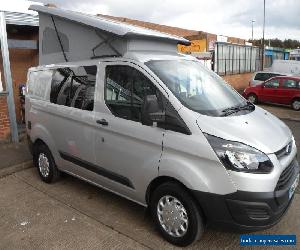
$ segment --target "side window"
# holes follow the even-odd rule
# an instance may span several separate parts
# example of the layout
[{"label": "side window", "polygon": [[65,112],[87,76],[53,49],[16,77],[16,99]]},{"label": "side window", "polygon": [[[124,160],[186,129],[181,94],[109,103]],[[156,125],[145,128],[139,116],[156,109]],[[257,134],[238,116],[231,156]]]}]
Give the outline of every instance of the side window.
[{"label": "side window", "polygon": [[39,99],[46,100],[47,98],[48,88],[46,88],[50,85],[52,76],[52,71],[50,70],[42,70],[38,71],[34,71],[30,72],[28,82],[28,92],[27,94],[31,96]]},{"label": "side window", "polygon": [[50,102],[60,105],[77,108],[84,110],[93,111],[94,107],[95,81],[96,83],[97,66],[86,66],[59,68],[54,70],[51,83]]},{"label": "side window", "polygon": [[272,76],[269,75],[271,74],[265,73],[257,73],[254,80],[265,81],[272,77]]},{"label": "side window", "polygon": [[279,80],[277,79],[273,79],[275,80],[271,80],[265,83],[265,87],[268,88],[278,88],[279,86]]},{"label": "side window", "polygon": [[297,88],[297,81],[291,79],[287,79],[283,81],[283,88]]},{"label": "side window", "polygon": [[114,115],[122,118],[135,121],[142,122],[142,106],[146,95],[158,95],[158,91],[150,80],[146,77],[139,71],[129,66],[121,65],[112,65],[106,67],[106,71],[105,98],[106,103]]}]

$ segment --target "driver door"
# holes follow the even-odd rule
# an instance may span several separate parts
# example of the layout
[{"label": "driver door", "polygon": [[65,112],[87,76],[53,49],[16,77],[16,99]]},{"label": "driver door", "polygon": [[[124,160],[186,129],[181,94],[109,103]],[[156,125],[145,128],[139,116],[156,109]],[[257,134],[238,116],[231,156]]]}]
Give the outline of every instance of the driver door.
[{"label": "driver door", "polygon": [[145,194],[148,183],[158,175],[158,168],[162,152],[164,129],[160,128],[155,125],[143,125],[143,121],[142,107],[144,100],[147,95],[156,95],[160,94],[160,89],[154,85],[145,71],[133,64],[120,62],[107,62],[102,64],[103,86],[99,87],[98,92],[103,92],[102,102],[95,114],[98,123],[98,128],[95,134],[95,157],[96,165],[103,170],[103,175],[99,177],[99,181],[111,190],[143,203],[145,199]]}]

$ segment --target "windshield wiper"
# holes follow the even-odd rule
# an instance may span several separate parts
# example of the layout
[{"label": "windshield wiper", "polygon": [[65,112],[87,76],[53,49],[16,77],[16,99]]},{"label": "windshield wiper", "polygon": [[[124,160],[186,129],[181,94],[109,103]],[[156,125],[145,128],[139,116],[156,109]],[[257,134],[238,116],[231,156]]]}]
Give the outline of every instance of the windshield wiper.
[{"label": "windshield wiper", "polygon": [[252,103],[248,102],[245,105],[233,107],[227,108],[223,110],[222,109],[222,113],[225,113],[221,116],[228,116],[232,114],[236,113],[243,110],[254,110],[255,108],[255,107]]}]

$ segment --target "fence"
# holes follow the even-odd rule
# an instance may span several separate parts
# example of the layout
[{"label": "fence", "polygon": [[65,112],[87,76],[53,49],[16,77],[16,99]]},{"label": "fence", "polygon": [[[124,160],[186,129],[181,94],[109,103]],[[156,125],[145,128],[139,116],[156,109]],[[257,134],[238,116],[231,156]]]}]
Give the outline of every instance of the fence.
[{"label": "fence", "polygon": [[259,71],[261,67],[261,50],[257,47],[250,46],[246,45],[242,45],[226,43],[222,42],[216,42],[215,46],[214,57],[214,70],[218,75],[238,74]]}]

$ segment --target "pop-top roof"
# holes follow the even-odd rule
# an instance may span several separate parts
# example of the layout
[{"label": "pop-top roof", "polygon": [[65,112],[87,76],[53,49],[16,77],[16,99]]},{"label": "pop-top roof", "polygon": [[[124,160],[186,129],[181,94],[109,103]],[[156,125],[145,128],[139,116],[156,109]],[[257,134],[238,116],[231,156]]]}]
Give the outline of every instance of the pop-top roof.
[{"label": "pop-top roof", "polygon": [[112,20],[106,19],[102,17],[66,10],[54,7],[49,7],[38,5],[32,5],[28,8],[31,10],[59,17],[66,19],[86,25],[117,35],[123,37],[132,37],[151,38],[159,40],[167,40],[171,42],[176,42],[179,44],[189,45],[191,43],[187,39],[152,30]]}]

